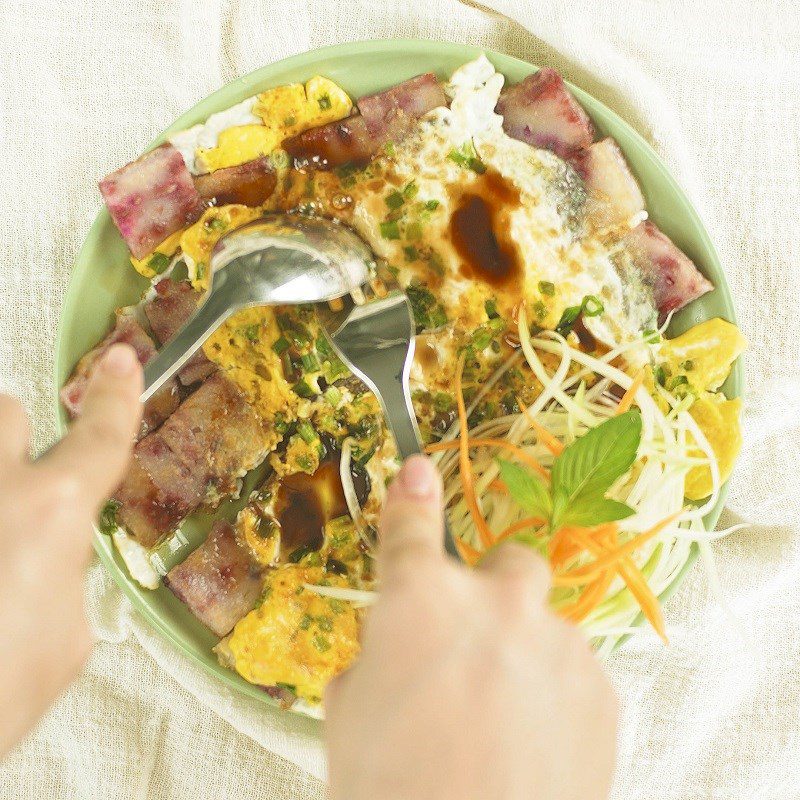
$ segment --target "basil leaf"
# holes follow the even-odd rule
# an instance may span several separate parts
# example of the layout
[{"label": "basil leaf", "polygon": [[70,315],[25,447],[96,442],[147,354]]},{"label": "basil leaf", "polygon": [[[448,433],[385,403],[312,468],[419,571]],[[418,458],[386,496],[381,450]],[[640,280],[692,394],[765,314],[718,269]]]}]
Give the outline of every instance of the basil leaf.
[{"label": "basil leaf", "polygon": [[599,524],[592,513],[596,506],[601,516],[610,513],[605,494],[614,482],[629,470],[635,459],[641,436],[641,416],[637,410],[632,410],[608,420],[585,434],[570,445],[555,459],[552,471],[553,509],[552,530],[567,524],[585,524],[576,521],[591,516],[592,524]]},{"label": "basil leaf", "polygon": [[573,507],[567,510],[566,517],[562,518],[562,525],[574,525],[589,527],[627,518],[635,513],[633,509],[623,503],[602,497],[582,507]]},{"label": "basil leaf", "polygon": [[513,499],[531,515],[549,519],[552,512],[552,504],[548,489],[538,476],[514,463],[502,459],[498,459],[501,477]]}]

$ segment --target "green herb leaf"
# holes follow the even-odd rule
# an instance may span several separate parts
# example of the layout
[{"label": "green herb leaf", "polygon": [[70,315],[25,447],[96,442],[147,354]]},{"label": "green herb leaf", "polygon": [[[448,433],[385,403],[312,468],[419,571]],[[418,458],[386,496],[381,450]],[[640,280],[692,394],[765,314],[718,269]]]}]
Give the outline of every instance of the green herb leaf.
[{"label": "green herb leaf", "polygon": [[100,514],[98,525],[101,532],[106,535],[111,535],[117,531],[118,527],[117,513],[121,505],[117,500],[108,500],[104,506]]},{"label": "green herb leaf", "polygon": [[[642,421],[638,411],[632,410],[606,421],[572,443],[554,461],[552,472],[553,510],[551,523],[553,530],[567,524],[586,524],[577,520],[595,519],[594,512],[596,507],[607,515],[611,510],[604,495],[615,481],[629,470],[635,459],[641,437]],[[622,511],[623,504],[618,504],[617,511]]]},{"label": "green herb leaf", "polygon": [[532,515],[549,519],[552,512],[552,501],[547,487],[534,473],[512,462],[502,459],[497,459],[501,478],[506,485],[512,497],[518,504]]}]

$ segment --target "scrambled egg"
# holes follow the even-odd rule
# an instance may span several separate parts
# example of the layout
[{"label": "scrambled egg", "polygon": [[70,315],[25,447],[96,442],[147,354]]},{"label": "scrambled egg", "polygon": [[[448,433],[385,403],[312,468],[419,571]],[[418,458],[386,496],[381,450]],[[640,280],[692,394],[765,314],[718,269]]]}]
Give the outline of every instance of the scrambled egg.
[{"label": "scrambled egg", "polygon": [[211,254],[218,241],[224,234],[261,216],[260,210],[241,205],[232,204],[207,209],[198,221],[183,231],[180,236],[180,245],[193,287],[199,291],[207,290],[209,283],[209,275],[208,266]]},{"label": "scrambled egg", "polygon": [[352,663],[360,651],[358,638],[359,624],[358,613],[351,603],[321,596],[304,588],[304,584],[325,584],[329,586],[345,588],[349,586],[348,578],[326,572],[323,567],[289,564],[271,571],[268,575],[261,604],[238,622],[224,646],[234,667],[247,681],[264,686],[279,686],[290,689],[297,697],[313,703],[320,703],[326,683]]},{"label": "scrambled egg", "polygon": [[670,372],[671,377],[682,376],[698,392],[718,390],[726,379],[735,360],[739,357],[746,347],[746,341],[737,327],[731,323],[719,318],[714,318],[696,325],[683,334],[665,342],[661,355]]},{"label": "scrambled egg", "polygon": [[130,261],[135,270],[145,278],[152,279],[159,275],[170,265],[172,258],[179,248],[183,231],[176,231],[156,247],[153,252],[140,259],[131,256]]},{"label": "scrambled egg", "polygon": [[[716,457],[721,480],[725,481],[730,476],[741,446],[742,439],[739,421],[741,406],[741,399],[728,400],[721,394],[704,392],[694,402],[689,411],[706,437]],[[710,494],[713,487],[710,467],[706,465],[693,467],[688,473],[685,482],[685,496],[690,500],[701,500]],[[689,456],[704,457],[701,451],[694,449],[689,452]]]},{"label": "scrambled egg", "polygon": [[252,107],[252,113],[264,124],[250,124],[234,126],[221,131],[218,135],[216,145],[210,148],[199,148],[195,155],[195,162],[207,172],[241,164],[272,153],[284,140],[309,128],[321,125],[348,116],[352,108],[352,102],[346,93],[330,80],[317,75],[305,84],[293,84],[277,87],[258,95]]},{"label": "scrambled egg", "polygon": [[[274,346],[281,336],[273,309],[265,307],[252,307],[237,312],[206,341],[203,348],[207,357],[226,371],[226,375],[241,389],[247,401],[264,419],[274,421],[276,413],[280,412],[284,422],[294,420],[302,401],[285,378],[280,357],[275,351]],[[282,438],[283,432],[275,430],[276,444]]]}]

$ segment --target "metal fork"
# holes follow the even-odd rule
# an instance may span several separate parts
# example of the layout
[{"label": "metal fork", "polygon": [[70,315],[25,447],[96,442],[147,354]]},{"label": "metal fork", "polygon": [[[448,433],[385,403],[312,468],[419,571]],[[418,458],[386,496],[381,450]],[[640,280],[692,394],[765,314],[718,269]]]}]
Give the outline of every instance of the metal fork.
[{"label": "metal fork", "polygon": [[[389,428],[394,437],[398,453],[403,460],[422,451],[420,434],[410,396],[409,375],[415,348],[415,325],[412,310],[405,292],[396,287],[378,297],[368,284],[362,287],[365,301],[357,304],[350,298],[344,299],[342,309],[334,312],[320,308],[318,315],[328,339],[334,350],[351,371],[360,378],[377,397]],[[448,553],[458,558],[445,511],[445,547]]]}]

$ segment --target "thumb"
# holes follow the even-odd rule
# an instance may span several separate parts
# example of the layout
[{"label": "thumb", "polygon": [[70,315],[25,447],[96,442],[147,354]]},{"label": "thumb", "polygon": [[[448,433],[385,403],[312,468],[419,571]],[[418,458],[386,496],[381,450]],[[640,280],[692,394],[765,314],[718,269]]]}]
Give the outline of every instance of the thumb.
[{"label": "thumb", "polygon": [[93,371],[87,389],[80,418],[75,422],[67,436],[42,458],[36,468],[57,474],[73,476],[80,479],[84,498],[92,506],[99,505],[117,486],[128,462],[141,415],[142,370],[134,350],[126,344],[114,344],[104,355]]},{"label": "thumb", "polygon": [[383,581],[390,581],[425,563],[438,562],[444,560],[443,543],[444,532],[442,500],[442,481],[432,461],[423,455],[414,455],[408,459],[389,488],[386,501],[381,515],[379,565]]}]

